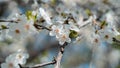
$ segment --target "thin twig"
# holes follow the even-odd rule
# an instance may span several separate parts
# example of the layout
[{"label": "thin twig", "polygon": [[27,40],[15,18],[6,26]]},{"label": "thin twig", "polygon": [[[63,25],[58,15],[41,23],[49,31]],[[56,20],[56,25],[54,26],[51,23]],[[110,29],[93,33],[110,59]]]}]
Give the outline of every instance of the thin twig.
[{"label": "thin twig", "polygon": [[37,64],[33,66],[29,67],[27,67],[21,66],[19,63],[20,68],[36,68],[43,67],[48,65],[52,65],[56,63],[56,59],[54,58],[52,62],[43,63],[41,64]]},{"label": "thin twig", "polygon": [[80,29],[90,24],[90,22],[89,22],[85,24],[78,28],[80,28]]},{"label": "thin twig", "polygon": [[1,28],[0,27],[0,31],[3,30],[10,29],[8,27],[3,29]]},{"label": "thin twig", "polygon": [[18,23],[18,21],[10,20],[0,20],[0,22],[9,22],[14,23],[12,22],[17,23]]},{"label": "thin twig", "polygon": [[50,31],[51,31],[51,29],[39,24],[36,24],[35,22],[34,26],[38,29],[42,29],[40,28],[45,29],[46,29]]},{"label": "thin twig", "polygon": [[60,46],[60,49],[58,55],[56,59],[56,63],[54,68],[60,68],[60,64],[63,56],[65,46],[67,46],[67,43],[64,43],[64,45]]},{"label": "thin twig", "polygon": [[[38,29],[42,29],[40,28],[45,29],[46,29],[50,31],[51,31],[51,29],[39,24],[36,23],[32,26],[34,26]],[[18,23],[18,21],[12,20],[0,20],[0,22],[9,22],[14,23]]]}]

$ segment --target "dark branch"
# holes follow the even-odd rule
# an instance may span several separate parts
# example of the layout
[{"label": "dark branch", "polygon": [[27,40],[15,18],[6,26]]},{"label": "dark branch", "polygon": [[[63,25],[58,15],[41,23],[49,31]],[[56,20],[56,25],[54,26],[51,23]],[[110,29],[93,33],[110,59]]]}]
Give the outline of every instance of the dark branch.
[{"label": "dark branch", "polygon": [[[35,28],[40,29],[46,29],[50,31],[51,31],[51,29],[39,24],[36,23],[34,24]],[[19,19],[18,21],[12,20],[0,20],[0,22],[7,22],[14,23],[18,23]]]},{"label": "dark branch", "polygon": [[18,21],[10,20],[0,20],[0,22],[9,22],[14,23],[12,22],[17,23],[18,23]]},{"label": "dark branch", "polygon": [[51,31],[51,29],[39,24],[35,24],[37,23],[34,24],[35,28],[40,29],[46,29],[50,31]]},{"label": "dark branch", "polygon": [[113,41],[119,43],[120,43],[120,40],[117,40],[117,39],[113,37]]},{"label": "dark branch", "polygon": [[52,62],[42,63],[43,64],[38,64],[34,66],[28,67],[24,67],[19,64],[20,68],[36,68],[43,67],[48,65],[52,65],[56,63],[56,59],[54,58]]},{"label": "dark branch", "polygon": [[2,29],[4,28],[0,28],[0,30],[4,30],[9,29],[8,27],[6,28]]}]

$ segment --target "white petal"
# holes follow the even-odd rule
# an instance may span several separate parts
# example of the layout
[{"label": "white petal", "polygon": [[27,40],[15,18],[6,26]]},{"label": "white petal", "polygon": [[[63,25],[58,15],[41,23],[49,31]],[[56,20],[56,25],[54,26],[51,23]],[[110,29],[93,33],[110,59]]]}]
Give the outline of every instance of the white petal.
[{"label": "white petal", "polygon": [[60,41],[59,40],[59,44],[62,45],[66,42]]},{"label": "white petal", "polygon": [[41,15],[46,21],[48,25],[52,25],[51,19],[50,18],[43,8],[39,8],[40,13]]}]

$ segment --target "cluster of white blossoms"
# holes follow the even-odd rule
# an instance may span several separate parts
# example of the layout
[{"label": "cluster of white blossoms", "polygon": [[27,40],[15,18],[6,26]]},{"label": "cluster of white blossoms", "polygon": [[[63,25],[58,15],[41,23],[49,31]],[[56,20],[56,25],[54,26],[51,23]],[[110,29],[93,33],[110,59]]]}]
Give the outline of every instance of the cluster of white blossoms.
[{"label": "cluster of white blossoms", "polygon": [[109,21],[110,19],[108,18],[112,18],[112,14],[111,16],[109,12],[108,14],[105,15],[105,19],[102,21],[98,21],[97,22],[96,17],[95,15],[89,16],[89,18],[85,21],[84,22],[83,17],[80,17],[76,23],[74,20],[74,18],[72,18],[68,19],[67,24],[64,20],[62,24],[61,25],[62,20],[60,23],[60,21],[56,24],[58,25],[54,25],[51,27],[52,31],[50,31],[50,35],[52,36],[56,36],[56,37],[61,45],[62,45],[66,42],[70,43],[71,41],[71,39],[75,38],[76,40],[75,42],[82,40],[86,41],[86,40],[90,43],[88,44],[97,45],[101,45],[102,41],[103,42],[113,43],[113,37],[115,37],[115,36],[120,34],[117,30],[115,26],[116,22],[112,20],[110,21]]},{"label": "cluster of white blossoms", "polygon": [[18,40],[22,40],[31,34],[36,33],[37,33],[37,32],[34,26],[33,25],[33,20],[27,20],[27,17],[25,15],[15,14],[15,18],[14,16],[13,20],[18,22],[14,23],[9,23],[8,25],[9,31],[8,32],[8,36],[9,36],[13,39]]},{"label": "cluster of white blossoms", "polygon": [[1,68],[20,68],[19,63],[21,65],[25,64],[27,59],[29,58],[29,55],[28,54],[21,51],[18,51],[18,52],[11,54],[6,58],[5,63],[3,63],[1,64]]},{"label": "cluster of white blossoms", "polygon": [[[69,11],[65,11],[60,13],[62,15],[55,16],[49,16],[49,13],[48,15],[47,11],[40,7],[40,8],[33,11],[28,11],[27,10],[26,15],[22,14],[18,14],[12,15],[12,20],[17,21],[13,23],[9,23],[7,27],[8,27],[8,36],[12,38],[13,39],[18,40],[22,40],[26,38],[26,37],[31,35],[34,34],[38,33],[38,29],[35,27],[38,27],[34,24],[42,25],[47,28],[50,29],[49,34],[51,36],[55,36],[57,40],[58,40],[60,45],[62,45],[66,42],[70,43],[73,38],[77,41],[83,40],[83,38],[89,40],[87,41],[96,45],[97,43],[98,45],[103,41],[110,43],[112,43],[112,38],[117,35],[119,35],[119,33],[116,28],[116,18],[113,18],[112,15],[113,13],[108,12],[103,18],[104,18],[103,20],[99,21],[96,20],[97,16],[93,14],[88,17],[88,19],[84,20],[84,16],[83,18],[80,14],[74,13]],[[52,17],[52,19],[50,18]]]},{"label": "cluster of white blossoms", "polygon": [[52,28],[52,32],[51,30],[49,34],[51,35],[49,36],[56,36],[57,40],[58,38],[59,44],[63,45],[66,41],[67,42],[70,43],[71,41],[70,37],[69,36],[70,32],[67,25],[54,25],[50,28]]},{"label": "cluster of white blossoms", "polygon": [[[32,11],[27,11],[26,14],[19,14],[17,13],[10,15],[10,19],[9,17],[6,24],[5,25],[4,20],[2,24],[0,22],[0,40],[5,36],[13,40],[18,42],[24,40],[28,37],[35,34],[39,33],[39,30],[45,29],[49,30],[49,35],[51,36],[55,36],[56,38],[56,40],[58,40],[60,45],[62,45],[67,42],[68,43],[76,43],[82,40],[88,43],[88,45],[101,45],[101,43],[106,42],[111,44],[112,42],[113,44],[113,38],[118,35],[120,35],[116,27],[117,23],[116,24],[117,17],[115,17],[113,12],[109,12],[105,14],[104,15],[100,20],[97,20],[97,15],[90,13],[89,9],[88,11],[87,9],[88,14],[87,18],[82,16],[78,9],[74,11],[69,10],[65,9],[63,5],[60,9],[58,5],[58,9],[53,9],[56,13],[51,16],[50,16],[48,11],[47,13],[47,9],[41,8],[43,7],[38,8],[38,3],[36,1],[38,0],[35,0],[35,4],[33,6],[37,8],[38,9],[36,9]],[[26,63],[26,59],[29,57],[28,54],[21,51],[17,52],[8,56],[5,61],[6,62],[1,64],[1,68],[20,68],[19,65],[20,64],[22,65]],[[71,4],[72,2],[72,0],[71,0]],[[77,12],[78,10],[78,14]],[[49,12],[49,9],[48,10]],[[87,16],[87,13],[86,14]]]}]

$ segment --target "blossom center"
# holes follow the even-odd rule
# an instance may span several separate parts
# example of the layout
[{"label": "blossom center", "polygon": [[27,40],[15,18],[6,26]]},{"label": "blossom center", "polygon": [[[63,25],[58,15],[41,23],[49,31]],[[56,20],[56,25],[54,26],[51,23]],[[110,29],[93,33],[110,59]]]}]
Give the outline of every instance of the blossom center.
[{"label": "blossom center", "polygon": [[9,68],[13,68],[13,63],[9,63]]},{"label": "blossom center", "polygon": [[98,39],[94,39],[94,42],[97,43],[98,43]]},{"label": "blossom center", "polygon": [[21,32],[19,31],[21,30],[17,29],[16,28],[15,33],[19,34]]},{"label": "blossom center", "polygon": [[107,35],[105,35],[105,38],[108,39],[110,37]]},{"label": "blossom center", "polygon": [[66,35],[63,35],[62,38],[65,39],[66,39]]},{"label": "blossom center", "polygon": [[59,29],[56,29],[55,32],[58,33],[59,33]]},{"label": "blossom center", "polygon": [[25,27],[28,31],[30,28],[30,27],[27,23],[27,25],[25,25]]}]

